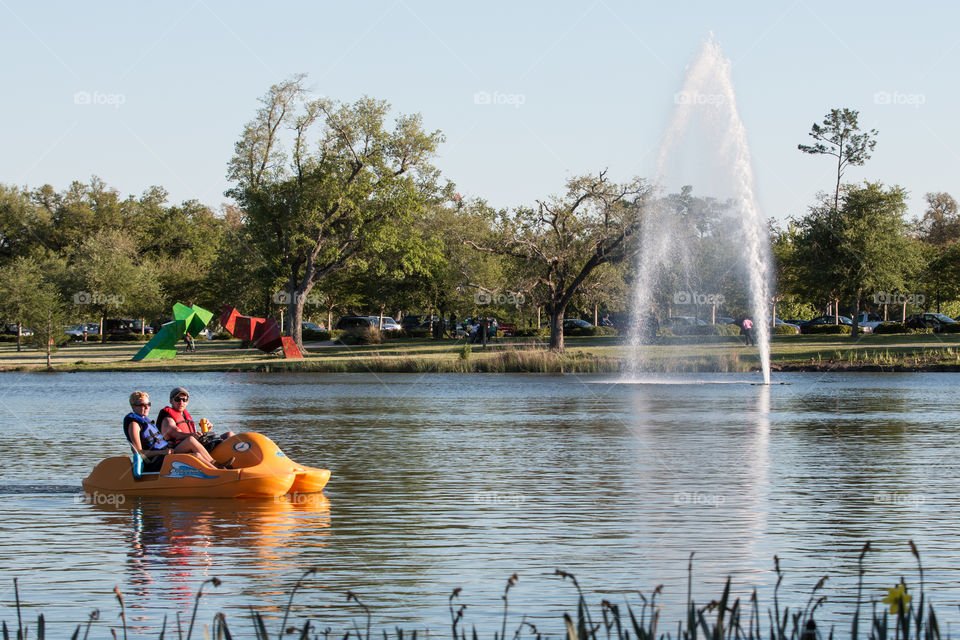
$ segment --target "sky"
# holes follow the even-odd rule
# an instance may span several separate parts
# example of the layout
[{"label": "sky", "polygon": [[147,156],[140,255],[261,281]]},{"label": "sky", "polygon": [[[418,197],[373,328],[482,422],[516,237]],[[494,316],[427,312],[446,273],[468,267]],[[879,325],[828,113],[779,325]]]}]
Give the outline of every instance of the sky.
[{"label": "sky", "polygon": [[127,197],[157,184],[168,190],[171,204],[193,199],[214,207],[228,201],[226,167],[244,124],[253,118],[260,98],[271,85],[303,72],[314,95],[351,102],[365,95],[389,101],[395,113],[422,113],[424,127],[446,135],[434,163],[465,198],[480,197],[497,207],[527,206],[562,191],[568,177],[605,170],[614,181],[654,176],[658,151],[687,68],[710,33],[730,61],[739,112],[749,140],[758,200],[765,217],[781,220],[804,215],[819,191],[833,191],[835,168],[832,158],[802,154],[796,145],[810,142],[808,131],[833,107],[859,110],[861,128],[879,130],[874,156],[862,167],[849,167],[844,181],[878,181],[908,190],[910,216],[923,215],[926,192],[946,191],[959,198],[960,102],[960,4],[884,2],[636,2],[609,0],[570,2],[417,2],[413,0],[253,3],[206,0],[157,3],[106,2],[26,2],[0,0],[0,68],[2,141],[0,183],[33,188],[49,183],[59,190],[95,175]]}]

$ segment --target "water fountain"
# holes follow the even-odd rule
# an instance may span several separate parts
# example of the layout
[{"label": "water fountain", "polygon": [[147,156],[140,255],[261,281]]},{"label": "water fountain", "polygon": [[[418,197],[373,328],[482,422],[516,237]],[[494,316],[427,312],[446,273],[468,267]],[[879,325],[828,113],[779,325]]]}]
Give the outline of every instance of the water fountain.
[{"label": "water fountain", "polygon": [[[767,226],[756,200],[753,172],[745,129],[739,116],[731,75],[731,64],[711,35],[704,43],[694,63],[687,70],[682,90],[675,95],[675,109],[660,148],[655,180],[661,191],[669,185],[706,185],[708,194],[719,197],[695,199],[688,187],[679,195],[656,198],[644,222],[632,308],[637,321],[632,339],[636,356],[627,377],[634,380],[648,378],[651,368],[646,345],[654,328],[651,318],[675,307],[701,303],[711,304],[715,315],[717,303],[729,302],[747,312],[755,324],[755,335],[765,385],[770,381],[769,343],[771,319],[769,311],[770,254]],[[690,182],[692,165],[699,181]],[[695,202],[699,212],[689,208]]]}]

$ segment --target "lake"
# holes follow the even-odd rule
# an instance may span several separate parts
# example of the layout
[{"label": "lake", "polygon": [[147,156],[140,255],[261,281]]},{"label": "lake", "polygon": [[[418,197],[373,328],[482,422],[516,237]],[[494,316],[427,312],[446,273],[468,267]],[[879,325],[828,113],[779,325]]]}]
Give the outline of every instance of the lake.
[{"label": "lake", "polygon": [[[0,619],[15,623],[13,578],[31,626],[41,611],[58,638],[99,608],[98,638],[119,624],[115,586],[124,594],[128,622],[136,632],[157,635],[164,619],[188,621],[200,583],[218,576],[221,586],[206,585],[197,620],[207,625],[216,611],[224,611],[234,634],[252,635],[249,606],[263,612],[277,627],[294,582],[312,567],[294,599],[293,619],[310,618],[341,633],[355,620],[364,625],[363,609],[345,599],[351,590],[372,610],[374,630],[396,626],[449,634],[448,596],[459,586],[467,623],[489,638],[500,626],[506,582],[516,572],[519,581],[509,591],[508,634],[525,619],[555,637],[562,631],[561,611],[575,612],[577,593],[571,582],[555,576],[557,568],[575,575],[590,602],[637,603],[662,583],[663,630],[674,629],[685,601],[690,553],[693,557],[693,597],[700,603],[719,598],[728,575],[741,598],[757,586],[763,609],[770,602],[775,554],[784,573],[781,602],[802,608],[819,578],[829,574],[822,619],[847,628],[862,545],[869,539],[873,549],[864,559],[866,595],[878,599],[902,577],[916,586],[918,569],[907,544],[912,538],[921,550],[927,589],[944,621],[954,617],[960,597],[960,547],[954,513],[960,493],[957,469],[960,394],[957,374],[774,374],[775,386],[756,386],[757,375],[693,375],[628,385],[606,376],[169,373],[120,373],[4,374],[0,379],[0,429],[5,462],[0,468]],[[189,388],[194,418],[208,417],[219,430],[263,432],[295,461],[333,470],[325,494],[271,500],[86,500],[79,483],[102,457],[129,453],[120,428],[130,391],[150,392],[154,417],[176,385]]]}]

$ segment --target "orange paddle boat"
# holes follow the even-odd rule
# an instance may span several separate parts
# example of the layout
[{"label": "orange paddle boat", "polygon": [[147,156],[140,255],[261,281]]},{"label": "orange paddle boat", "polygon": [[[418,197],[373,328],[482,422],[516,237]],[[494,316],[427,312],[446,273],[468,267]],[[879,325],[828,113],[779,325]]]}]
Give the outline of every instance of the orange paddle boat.
[{"label": "orange paddle boat", "polygon": [[321,491],[329,480],[330,471],[296,464],[287,457],[272,440],[259,433],[249,432],[235,435],[216,446],[210,454],[218,462],[223,463],[233,458],[230,469],[222,469],[210,466],[198,458],[188,454],[173,454],[163,456],[159,471],[145,471],[142,457],[135,451],[132,457],[118,456],[107,458],[100,462],[83,482],[83,488],[86,494],[121,494],[132,496],[198,498],[274,498],[289,493],[311,493]]}]

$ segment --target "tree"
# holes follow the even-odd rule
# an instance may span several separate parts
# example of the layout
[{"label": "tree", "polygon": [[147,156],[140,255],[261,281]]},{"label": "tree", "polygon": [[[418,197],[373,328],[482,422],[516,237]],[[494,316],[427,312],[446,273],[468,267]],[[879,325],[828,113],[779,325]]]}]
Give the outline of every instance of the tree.
[{"label": "tree", "polygon": [[840,187],[843,174],[848,165],[861,166],[868,160],[876,144],[877,129],[861,133],[858,124],[859,111],[845,109],[832,109],[824,118],[821,124],[814,123],[809,134],[816,142],[812,145],[798,145],[798,149],[805,153],[817,155],[821,154],[837,157],[837,176],[834,203],[834,209],[839,208]]},{"label": "tree", "polygon": [[15,259],[4,268],[4,275],[0,282],[0,316],[15,322],[17,326],[17,352],[22,350],[22,331],[24,327],[28,327],[34,317],[33,313],[41,304],[39,293],[39,286],[41,279],[41,266],[38,261],[30,257],[21,257]]},{"label": "tree", "polygon": [[536,208],[520,207],[512,213],[498,212],[492,237],[465,240],[477,250],[509,257],[531,276],[544,292],[551,330],[550,349],[556,351],[564,350],[563,323],[566,308],[583,283],[599,265],[619,262],[636,255],[640,248],[636,241],[640,230],[645,200],[649,189],[639,177],[621,185],[609,182],[604,171],[595,176],[574,177],[568,180],[566,195],[538,202]]},{"label": "tree", "polygon": [[48,368],[52,367],[51,355],[57,348],[57,342],[65,335],[63,330],[66,316],[62,299],[54,284],[41,279],[37,284],[33,304],[27,316],[28,320],[33,328],[32,341],[37,348],[44,351]]},{"label": "tree", "polygon": [[[364,253],[372,255],[396,245],[396,229],[421,213],[426,203],[438,196],[438,174],[428,161],[444,138],[439,131],[425,132],[419,115],[399,115],[388,130],[388,103],[365,97],[350,105],[326,99],[309,100],[301,75],[272,87],[261,100],[262,106],[253,120],[244,128],[229,166],[229,177],[236,185],[226,193],[235,198],[244,211],[262,257],[284,283],[288,301],[288,331],[302,349],[301,326],[305,297],[329,276],[354,264]],[[282,148],[283,128],[290,130],[289,153]]]},{"label": "tree", "polygon": [[918,226],[920,239],[930,244],[942,247],[953,243],[960,239],[960,217],[956,200],[949,193],[939,192],[937,193],[927,193],[925,196],[928,206]]},{"label": "tree", "polygon": [[863,186],[845,185],[842,206],[839,210],[826,206],[815,207],[800,222],[795,251],[797,260],[804,264],[808,287],[826,292],[835,297],[848,296],[854,301],[854,337],[858,334],[861,299],[869,292],[890,291],[901,288],[918,262],[904,217],[906,192],[898,186],[886,188],[881,184],[866,182]]},{"label": "tree", "polygon": [[125,310],[131,312],[157,311],[163,295],[154,269],[142,263],[134,240],[124,232],[103,230],[89,237],[81,243],[72,257],[73,287],[70,297],[75,305],[86,305],[97,312],[101,325],[100,332],[101,342],[106,340],[103,323],[108,314]]}]

